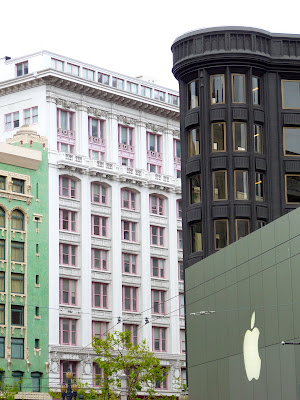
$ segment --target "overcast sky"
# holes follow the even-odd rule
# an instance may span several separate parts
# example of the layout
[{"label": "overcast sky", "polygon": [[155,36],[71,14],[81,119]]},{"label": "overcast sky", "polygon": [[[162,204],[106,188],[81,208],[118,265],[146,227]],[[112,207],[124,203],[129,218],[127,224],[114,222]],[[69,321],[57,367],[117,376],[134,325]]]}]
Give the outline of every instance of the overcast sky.
[{"label": "overcast sky", "polygon": [[229,25],[240,26],[250,26],[281,33],[300,33],[299,13],[300,9],[300,0],[291,0],[284,2],[265,0],[238,1],[234,0],[187,0],[183,1],[173,0],[117,0],[113,1],[93,0],[2,0],[1,5],[0,38],[1,38],[0,57],[6,56],[15,57],[32,53],[44,49],[120,73],[131,76],[144,76],[152,79],[158,84],[175,89],[179,88],[172,74],[172,54],[170,48],[175,38],[188,31],[209,27]]}]

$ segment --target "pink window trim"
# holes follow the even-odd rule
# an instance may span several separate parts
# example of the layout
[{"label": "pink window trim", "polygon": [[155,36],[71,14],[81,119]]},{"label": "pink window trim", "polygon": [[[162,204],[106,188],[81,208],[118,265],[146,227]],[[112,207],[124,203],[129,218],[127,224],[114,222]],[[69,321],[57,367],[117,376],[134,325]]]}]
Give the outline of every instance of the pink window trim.
[{"label": "pink window trim", "polygon": [[[66,318],[60,318],[60,344],[68,345],[72,345],[73,346],[77,345],[77,321],[76,319]],[[63,342],[63,322],[64,320],[68,320],[68,341],[67,343]],[[75,343],[72,343],[72,333],[75,332]],[[75,331],[72,331],[72,322],[75,321]]]},{"label": "pink window trim", "polygon": [[180,142],[180,140],[174,139],[173,142],[173,148],[174,160],[174,164],[176,169],[181,169],[181,157],[176,156],[176,145],[177,143],[175,142]]},{"label": "pink window trim", "polygon": [[[77,232],[77,212],[69,210],[64,209],[60,209],[59,212],[59,229],[61,230],[73,232]],[[63,218],[63,213],[66,212],[68,213],[68,219],[66,220],[68,225],[68,229],[64,229],[63,226],[64,219]],[[74,228],[73,230],[72,228],[72,223],[74,222],[75,227]],[[75,216],[74,221],[72,219],[73,214]]]},{"label": "pink window trim", "polygon": [[[184,293],[179,293],[179,315],[180,317],[184,317],[185,316],[184,309]],[[182,309],[183,307],[183,311]]]},{"label": "pink window trim", "polygon": [[65,62],[61,60],[53,58],[51,58],[51,62],[54,61],[55,61],[55,69],[59,70],[60,72],[61,70],[57,68],[57,62],[63,63],[62,64],[62,71],[64,71],[65,67]]},{"label": "pink window trim", "polygon": [[[34,106],[36,107],[26,108],[28,109],[23,109],[23,120],[24,124],[34,124],[38,123],[38,121],[36,122],[33,121],[33,117],[38,117],[38,106]],[[30,122],[26,121],[25,112],[28,111],[30,112],[29,121]],[[37,114],[35,115],[33,115],[33,110],[36,109],[37,109]]]},{"label": "pink window trim", "polygon": [[183,281],[184,279],[185,278],[181,278],[181,270],[184,277],[184,270],[183,263],[184,262],[180,261],[178,263],[178,279],[179,281]]},{"label": "pink window trim", "polygon": [[[136,210],[136,193],[126,188],[122,188],[121,191],[121,207],[126,209],[135,210]],[[124,192],[128,192],[128,200],[124,199]],[[127,208],[124,204],[125,201],[128,201],[128,206]]]},{"label": "pink window trim", "polygon": [[[132,339],[136,338],[136,342],[138,345],[138,325],[134,324],[127,324],[126,321],[123,325],[123,332],[125,332],[125,330],[129,330],[131,332],[131,343],[134,343],[134,341],[132,341]],[[136,336],[134,336],[134,331],[136,328]]]},{"label": "pink window trim", "polygon": [[[176,202],[177,218],[180,219],[182,219],[182,199],[180,199],[176,201]],[[180,205],[181,203],[181,207]]]},{"label": "pink window trim", "polygon": [[[137,273],[137,255],[135,254],[126,253],[122,253],[122,272],[128,274],[136,275]],[[126,272],[125,269],[125,255],[128,255],[129,257],[129,272]],[[132,272],[133,268],[133,265],[135,265],[135,271],[136,272]],[[133,263],[133,258],[135,258],[135,264]]]},{"label": "pink window trim", "polygon": [[[96,182],[92,182],[91,185],[91,202],[94,203],[106,205],[107,203],[107,186],[100,184]],[[94,198],[95,192],[94,194],[95,186],[98,186],[99,188],[99,201],[95,201]],[[105,194],[103,195],[102,192],[104,188],[105,190]],[[103,200],[103,196],[105,197],[104,202],[101,200]]]},{"label": "pink window trim", "polygon": [[[83,66],[82,71],[82,77],[85,79],[93,81],[95,80],[95,71],[87,68],[85,68]],[[92,74],[92,79],[89,78],[89,73],[91,72]]]},{"label": "pink window trim", "polygon": [[[78,363],[77,361],[61,360],[60,363],[60,384],[65,383],[67,383],[67,380],[64,381],[63,376],[63,365],[66,363],[68,363],[68,368],[66,369],[70,369],[73,373],[74,375],[72,376],[77,377],[77,371]],[[73,363],[75,366],[75,375],[74,373],[74,369],[72,367]]]},{"label": "pink window trim", "polygon": [[[12,130],[16,128],[20,127],[20,112],[18,111],[16,111],[11,113],[5,114],[4,119],[4,131]],[[18,119],[16,119],[14,118],[15,114],[18,114]],[[10,122],[7,122],[7,117],[10,116]],[[12,124],[11,125],[8,129],[7,127],[8,123]],[[15,126],[15,121],[18,121],[18,125]]]},{"label": "pink window trim", "polygon": [[[135,222],[122,220],[121,222],[122,228],[122,240],[126,241],[137,242],[137,223]],[[127,223],[129,224],[128,231],[126,229],[126,231],[125,230],[124,226],[126,222]],[[124,236],[125,233],[126,232],[128,232],[129,239],[125,239]],[[135,234],[135,238],[133,240],[133,233]],[[134,230],[133,228],[134,226]]]},{"label": "pink window trim", "polygon": [[[151,245],[162,247],[164,247],[165,246],[164,241],[164,227],[155,226],[151,225],[150,228],[150,235]],[[157,235],[154,235],[153,232],[153,228],[157,228]],[[157,237],[157,243],[155,244],[153,240],[154,237]],[[162,244],[160,244],[161,240],[162,238]]]},{"label": "pink window trim", "polygon": [[97,384],[97,380],[100,378],[96,378],[100,376],[101,381],[105,380],[104,379],[104,369],[102,368],[100,368],[100,374],[96,374],[96,368],[98,364],[94,362],[93,365],[93,386],[96,387],[101,387],[99,386],[101,385]]},{"label": "pink window trim", "polygon": [[[92,283],[92,307],[99,309],[108,309],[108,285],[107,283],[93,282]],[[100,291],[99,295],[95,293],[95,285],[99,285]],[[95,296],[99,296],[99,301],[100,305],[98,306],[95,305]],[[104,287],[106,287],[106,294],[104,294],[104,290],[103,292]],[[104,304],[104,298],[106,301],[106,306],[102,305]]]},{"label": "pink window trim", "polygon": [[[93,269],[105,271],[108,271],[108,251],[106,250],[96,248],[92,248],[92,259],[91,268]],[[99,261],[100,266],[99,268],[95,267],[95,259],[96,259],[95,255],[95,251],[99,251],[100,252],[100,256]],[[106,268],[103,267],[104,264],[104,260],[106,263]],[[104,256],[105,253],[105,258]]]},{"label": "pink window trim", "polygon": [[[158,195],[154,194],[150,194],[149,199],[150,204],[149,205],[150,209],[150,213],[153,214],[159,215],[163,215],[165,214],[164,205],[164,199]],[[156,203],[155,205],[156,209],[156,212],[153,211],[153,208],[152,199],[154,199]],[[160,207],[160,200],[162,202],[162,206]],[[160,208],[163,210],[160,213]]]},{"label": "pink window trim", "polygon": [[[91,234],[97,236],[103,237],[107,237],[107,224],[108,218],[106,217],[96,215],[92,215],[91,218],[92,222],[91,227]],[[95,218],[99,218],[99,225],[95,224]],[[97,228],[97,226],[99,230],[99,234],[96,234],[95,232],[95,228]],[[105,220],[105,224],[104,222]],[[102,234],[103,233],[105,234]]]},{"label": "pink window trim", "polygon": [[99,333],[100,338],[104,337],[108,330],[108,322],[104,321],[99,321],[93,320],[92,323],[92,336],[93,338],[96,334],[97,335],[99,334],[95,332],[95,325],[99,323],[100,325],[100,335]]},{"label": "pink window trim", "polygon": [[[160,382],[160,387],[157,387],[155,383],[155,388],[159,390],[168,390],[168,374],[165,370],[164,372],[165,377],[166,375],[166,379],[164,381]],[[164,369],[163,366],[162,369]]]},{"label": "pink window trim", "polygon": [[[147,159],[148,164],[154,164],[160,167],[161,167],[162,163],[161,141],[162,138],[161,135],[155,134],[151,132],[147,132]],[[155,144],[154,145],[155,150],[150,150],[150,135],[153,135]]]},{"label": "pink window trim", "polygon": [[[62,175],[60,175],[59,180],[59,196],[64,197],[66,197],[76,199],[76,181],[66,176]],[[68,187],[63,187],[63,179],[67,179],[68,181]],[[68,196],[64,196],[63,193],[63,189],[67,189],[68,191]],[[72,181],[74,184],[74,188],[72,188]],[[72,190],[74,193],[73,197],[72,195]]]},{"label": "pink window trim", "polygon": [[[77,304],[77,280],[65,278],[60,278],[60,304],[68,304],[66,305],[76,306]],[[63,302],[63,291],[64,293],[63,285],[63,281],[66,280],[68,281],[68,302],[66,303]],[[72,304],[72,295],[71,282],[75,282],[75,304]]]},{"label": "pink window trim", "polygon": [[[151,291],[151,295],[152,313],[154,314],[165,315],[166,313],[166,294],[167,292],[163,290],[158,290],[152,289]],[[156,301],[154,299],[154,293],[157,292],[158,294],[158,312],[155,312],[154,309],[154,305]]]},{"label": "pink window trim", "polygon": [[[137,301],[138,295],[138,289],[137,287],[127,286],[122,286],[122,309],[123,311],[136,312],[138,311],[138,299]],[[130,303],[130,308],[128,309],[125,308],[125,288],[131,289],[130,290],[130,295],[129,299]],[[135,303],[135,308],[134,305],[134,301]],[[134,298],[134,294],[135,292],[135,296]]]},{"label": "pink window trim", "polygon": [[183,250],[183,243],[182,230],[177,230],[177,247],[179,250]]},{"label": "pink window trim", "polygon": [[[167,352],[167,328],[162,327],[158,327],[154,326],[152,328],[152,339],[153,351],[163,352]],[[155,339],[154,332],[155,328],[159,329],[159,350],[155,350],[155,345],[154,343]],[[165,344],[165,350],[162,350],[162,344],[164,340]],[[164,330],[164,334],[165,338],[163,339],[162,337],[162,333]]]},{"label": "pink window trim", "polygon": [[[72,145],[75,145],[75,113],[73,112],[57,108],[57,141],[59,142],[68,143]],[[66,117],[67,124],[67,128],[65,129],[61,127],[61,113],[62,111],[67,113],[67,119]],[[70,116],[72,121],[71,127],[70,124]]]},{"label": "pink window trim", "polygon": [[[186,344],[185,335],[185,331],[184,329],[180,329],[180,352],[184,354],[186,353]],[[183,352],[183,342],[185,345],[185,349]],[[184,340],[182,340],[182,337],[184,337]]]},{"label": "pink window trim", "polygon": [[[155,257],[151,257],[151,261],[150,259],[151,265],[151,276],[155,278],[160,278],[164,279],[165,277],[165,260],[160,258]],[[157,276],[153,273],[155,266],[154,268],[153,260],[158,260],[158,264],[157,268],[158,270],[158,274]],[[163,274],[161,277],[161,269],[160,265],[162,261],[163,265],[163,269],[162,267]]]},{"label": "pink window trim", "polygon": [[[119,148],[119,157],[127,158],[135,160],[134,159],[134,145],[133,147],[134,139],[134,133],[133,128],[123,125],[119,124],[118,128]],[[122,144],[122,128],[126,128],[127,132],[126,135],[127,139],[126,140],[126,144]],[[130,131],[131,133],[131,140],[132,144],[130,144]]]},{"label": "pink window trim", "polygon": [[[77,266],[77,246],[64,243],[60,243],[59,260],[59,261],[61,265],[65,265],[75,267]],[[64,264],[63,261],[63,254],[67,254],[67,253],[63,253],[63,247],[64,245],[68,246],[68,262],[69,260],[68,264]],[[72,249],[75,249],[75,264],[72,264],[72,259],[73,255],[72,253]]]}]

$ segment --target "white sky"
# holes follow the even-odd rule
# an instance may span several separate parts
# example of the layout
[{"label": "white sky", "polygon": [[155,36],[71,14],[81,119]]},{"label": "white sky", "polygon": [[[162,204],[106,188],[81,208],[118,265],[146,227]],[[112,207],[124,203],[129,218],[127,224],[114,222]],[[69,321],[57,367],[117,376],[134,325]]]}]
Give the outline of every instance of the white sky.
[{"label": "white sky", "polygon": [[13,58],[45,49],[69,57],[130,76],[143,76],[152,78],[158,84],[174,89],[178,89],[177,82],[172,74],[172,54],[170,48],[175,38],[188,31],[209,27],[227,25],[256,27],[279,33],[300,33],[300,0],[291,0],[284,2],[276,0],[250,0],[246,1],[228,0],[181,0],[152,0],[148,1],[128,0],[114,0],[110,2],[101,0],[2,0],[1,5],[0,36],[1,40],[0,57],[9,56]]}]

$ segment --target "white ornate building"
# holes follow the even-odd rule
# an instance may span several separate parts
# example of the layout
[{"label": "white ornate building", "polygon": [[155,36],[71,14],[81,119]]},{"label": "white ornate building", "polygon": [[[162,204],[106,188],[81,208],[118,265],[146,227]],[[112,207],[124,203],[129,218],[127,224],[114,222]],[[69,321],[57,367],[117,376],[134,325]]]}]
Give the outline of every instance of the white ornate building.
[{"label": "white ornate building", "polygon": [[98,371],[93,363],[94,354],[91,347],[92,337],[116,329],[130,329],[134,340],[146,339],[163,364],[171,367],[167,381],[161,388],[164,393],[175,393],[174,378],[185,375],[185,356],[182,265],[180,158],[178,93],[150,83],[111,72],[45,51],[16,59],[4,58],[0,60],[0,108],[1,143],[13,135],[20,125],[28,124],[41,135],[47,136],[49,144],[49,267],[49,315],[49,388],[58,388],[65,372],[69,367],[84,381],[92,382]]}]

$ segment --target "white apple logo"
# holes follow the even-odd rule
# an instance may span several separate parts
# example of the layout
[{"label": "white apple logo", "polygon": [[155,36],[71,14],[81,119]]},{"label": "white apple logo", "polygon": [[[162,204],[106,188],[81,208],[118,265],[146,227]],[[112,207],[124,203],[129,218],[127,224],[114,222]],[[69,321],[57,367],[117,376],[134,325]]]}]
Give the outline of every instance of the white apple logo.
[{"label": "white apple logo", "polygon": [[244,359],[245,368],[248,380],[251,381],[253,378],[257,380],[259,379],[261,367],[261,361],[258,350],[258,342],[260,333],[257,327],[253,329],[255,322],[255,312],[253,312],[251,319],[251,330],[247,330],[244,337],[243,349]]}]

